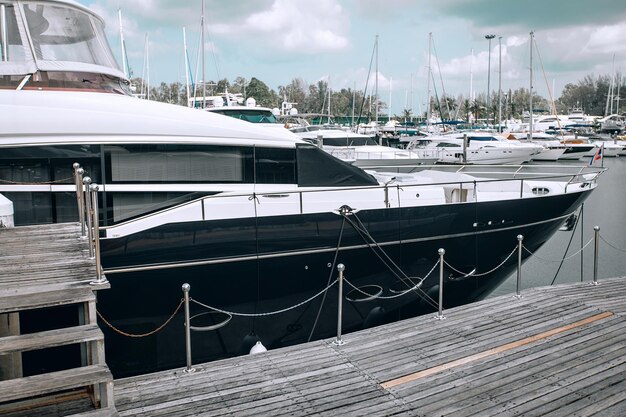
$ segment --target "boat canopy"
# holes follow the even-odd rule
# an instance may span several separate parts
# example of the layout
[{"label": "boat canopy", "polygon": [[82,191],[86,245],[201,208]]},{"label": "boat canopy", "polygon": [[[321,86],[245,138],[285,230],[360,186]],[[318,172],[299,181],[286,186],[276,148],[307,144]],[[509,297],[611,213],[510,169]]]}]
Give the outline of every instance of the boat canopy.
[{"label": "boat canopy", "polygon": [[103,20],[85,7],[72,1],[64,0],[32,1],[12,1],[0,0],[0,74],[8,76],[24,76],[41,72],[84,73],[102,74],[121,79],[126,80],[125,74],[120,69],[107,42],[104,30],[105,25]]}]

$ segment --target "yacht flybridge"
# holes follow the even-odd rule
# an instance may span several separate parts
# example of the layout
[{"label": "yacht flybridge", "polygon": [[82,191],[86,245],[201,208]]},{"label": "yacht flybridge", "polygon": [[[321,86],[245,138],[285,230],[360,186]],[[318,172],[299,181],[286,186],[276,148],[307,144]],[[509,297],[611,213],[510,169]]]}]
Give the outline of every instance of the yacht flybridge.
[{"label": "yacht flybridge", "polygon": [[[126,94],[127,80],[115,64],[103,35],[101,19],[84,7],[68,0],[32,1],[0,1],[2,12],[0,113],[4,116],[0,133],[0,192],[14,203],[16,225],[77,220],[72,167],[77,161],[99,187],[102,265],[112,288],[98,294],[98,312],[115,328],[129,334],[149,333],[164,323],[180,301],[182,283],[190,283],[192,298],[230,315],[210,332],[194,335],[194,362],[248,353],[251,337],[259,338],[268,349],[332,336],[336,330],[337,286],[332,286],[338,262],[344,264],[350,285],[344,297],[343,330],[348,331],[387,322],[436,309],[438,248],[445,248],[444,308],[482,299],[508,277],[517,263],[511,256],[522,234],[527,250],[537,251],[593,191],[602,169],[583,167],[448,167],[408,174],[368,172],[339,160],[307,142],[256,125],[194,109],[136,99]],[[132,340],[105,327],[107,362],[117,377],[179,366],[185,362],[182,318],[179,314],[170,325],[150,336]],[[220,316],[216,310],[197,310],[198,318]]]}]

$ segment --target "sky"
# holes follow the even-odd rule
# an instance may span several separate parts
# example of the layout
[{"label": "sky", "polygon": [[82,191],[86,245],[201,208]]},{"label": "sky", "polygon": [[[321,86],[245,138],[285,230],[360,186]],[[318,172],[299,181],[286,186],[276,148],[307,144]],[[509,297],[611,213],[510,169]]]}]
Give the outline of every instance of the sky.
[{"label": "sky", "polygon": [[[274,90],[298,77],[311,84],[321,80],[328,81],[331,89],[352,88],[363,91],[369,74],[368,95],[372,88],[377,60],[378,64],[378,91],[382,100],[391,105],[392,115],[410,107],[414,113],[422,112],[427,95],[427,79],[429,56],[435,82],[432,92],[469,96],[487,92],[488,85],[497,92],[500,77],[503,91],[530,86],[530,31],[534,32],[536,47],[533,53],[535,92],[549,99],[551,89],[557,99],[566,83],[576,83],[586,75],[606,75],[626,70],[626,0],[434,0],[205,0],[205,72],[207,80],[257,77]],[[78,0],[104,18],[108,37],[115,55],[121,63],[120,33],[118,12],[121,8],[123,33],[129,62],[134,76],[145,76],[148,67],[150,83],[185,81],[183,30],[185,26],[190,67],[195,80],[203,79],[199,61],[202,0]],[[378,56],[370,69],[376,36],[378,36]],[[488,33],[496,36],[490,43],[485,37]],[[146,34],[148,41],[148,65],[145,50]],[[429,53],[429,33],[432,33],[432,46]]]}]

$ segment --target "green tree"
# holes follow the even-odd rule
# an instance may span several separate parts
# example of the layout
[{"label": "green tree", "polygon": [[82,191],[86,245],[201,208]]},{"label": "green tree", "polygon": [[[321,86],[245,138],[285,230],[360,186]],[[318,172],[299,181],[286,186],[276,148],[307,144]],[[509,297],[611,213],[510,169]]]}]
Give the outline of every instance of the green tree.
[{"label": "green tree", "polygon": [[271,94],[273,93],[265,83],[254,77],[252,77],[246,88],[247,97],[253,97],[256,101],[258,105],[268,107],[276,107],[276,94]]}]

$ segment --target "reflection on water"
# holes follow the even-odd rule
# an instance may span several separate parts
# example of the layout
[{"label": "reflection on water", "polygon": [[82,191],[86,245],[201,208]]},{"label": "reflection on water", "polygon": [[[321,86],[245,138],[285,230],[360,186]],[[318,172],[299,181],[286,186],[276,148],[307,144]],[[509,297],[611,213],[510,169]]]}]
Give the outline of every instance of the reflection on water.
[{"label": "reflection on water", "polygon": [[[599,178],[599,185],[585,202],[583,210],[584,214],[572,236],[572,231],[559,231],[533,256],[522,265],[522,288],[548,286],[555,279],[555,284],[581,281],[581,256],[577,255],[560,263],[560,260],[580,250],[581,246],[593,238],[595,225],[600,226],[600,235],[609,245],[600,238],[598,272],[598,279],[625,275],[626,271],[626,157],[605,158],[603,165],[609,169]],[[582,280],[587,281],[593,280],[593,266],[594,246],[593,242],[583,250]],[[491,296],[515,293],[517,276],[514,272]],[[558,162],[558,164],[585,165],[585,161]],[[581,240],[581,225],[584,233]],[[565,253],[571,239],[569,250]]]}]

